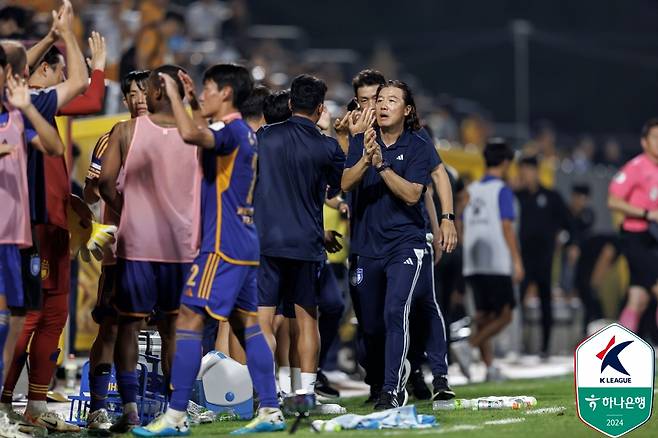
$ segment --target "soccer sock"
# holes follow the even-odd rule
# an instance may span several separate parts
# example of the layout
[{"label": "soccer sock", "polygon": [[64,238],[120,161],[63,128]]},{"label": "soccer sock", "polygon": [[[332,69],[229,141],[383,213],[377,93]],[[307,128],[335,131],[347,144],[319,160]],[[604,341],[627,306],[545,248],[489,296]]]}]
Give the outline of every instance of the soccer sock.
[{"label": "soccer sock", "polygon": [[136,404],[139,385],[136,371],[117,371],[116,375],[118,390],[123,404],[127,405],[132,403]]},{"label": "soccer sock", "polygon": [[274,361],[272,353],[261,331],[260,326],[257,324],[246,328],[244,333],[246,346],[247,364],[252,381],[260,400],[260,407],[267,407],[278,408],[279,405],[277,397],[274,373]]},{"label": "soccer sock", "polygon": [[305,391],[309,394],[314,393],[315,387],[315,383],[317,378],[317,374],[313,373],[301,372],[301,389]]},{"label": "soccer sock", "polygon": [[10,313],[8,310],[2,310],[0,313],[0,387],[2,387],[2,380],[4,369],[4,364],[2,351],[4,350],[4,346],[6,341],[9,329],[9,325]]},{"label": "soccer sock", "polygon": [[[29,379],[30,383],[28,395],[28,400],[46,400],[49,386],[56,369],[56,364],[60,351],[58,347],[59,339],[67,320],[68,314],[68,293],[56,293],[52,291],[44,291],[43,309],[37,329],[34,333],[30,346],[30,353],[29,362],[30,366]],[[67,289],[71,286],[67,284]]]},{"label": "soccer sock", "polygon": [[625,307],[621,313],[619,320],[620,324],[624,326],[630,330],[636,333],[638,329],[639,323],[639,316],[637,312],[629,307]]},{"label": "soccer sock", "polygon": [[43,413],[47,412],[47,402],[44,400],[28,400],[25,412],[30,414],[35,417]]},{"label": "soccer sock", "polygon": [[172,393],[168,408],[181,412],[186,412],[192,389],[201,365],[202,343],[202,332],[186,330],[176,330],[176,350],[172,366],[171,383]]},{"label": "soccer sock", "polygon": [[301,368],[295,367],[291,367],[291,379],[292,393],[295,393],[302,388],[301,373]]},{"label": "soccer sock", "polygon": [[13,392],[21,374],[24,366],[28,358],[27,350],[30,339],[38,324],[39,320],[40,312],[28,312],[24,322],[23,328],[16,342],[13,355],[9,367],[3,389],[2,396],[0,402],[11,404],[13,400]]},{"label": "soccer sock", "polygon": [[292,386],[291,383],[291,368],[288,366],[279,366],[278,373],[278,382],[282,393],[289,394],[291,393]]},{"label": "soccer sock", "polygon": [[94,412],[100,409],[105,409],[109,383],[111,378],[111,364],[99,364],[94,369],[89,371],[90,397],[91,398],[89,411]]}]

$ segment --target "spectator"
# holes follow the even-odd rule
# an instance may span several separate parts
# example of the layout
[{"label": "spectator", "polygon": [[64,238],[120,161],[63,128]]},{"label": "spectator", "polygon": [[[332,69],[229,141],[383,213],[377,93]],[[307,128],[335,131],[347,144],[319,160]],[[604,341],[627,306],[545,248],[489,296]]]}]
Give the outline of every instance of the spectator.
[{"label": "spectator", "polygon": [[596,145],[592,137],[588,135],[584,135],[574,149],[572,156],[576,172],[586,172],[591,168],[596,154]]},{"label": "spectator", "polygon": [[586,184],[573,184],[569,205],[571,222],[570,229],[569,238],[565,245],[565,250],[562,255],[562,265],[560,285],[565,292],[572,292],[574,285],[577,264],[580,256],[582,244],[589,236],[595,220],[595,216],[590,204],[590,187]]},{"label": "spectator", "polygon": [[0,10],[0,38],[23,40],[27,38],[27,33],[29,21],[29,12],[22,8],[17,6],[6,6]]},{"label": "spectator", "polygon": [[232,16],[231,9],[226,5],[224,1],[212,0],[198,0],[191,4],[186,10],[185,20],[187,25],[188,35],[195,40],[210,40],[222,36],[221,30],[222,24]]},{"label": "spectator", "polygon": [[616,168],[620,167],[623,161],[622,153],[620,143],[614,138],[612,137],[607,139],[604,145],[603,151],[603,155],[601,160],[601,164],[602,164]]}]

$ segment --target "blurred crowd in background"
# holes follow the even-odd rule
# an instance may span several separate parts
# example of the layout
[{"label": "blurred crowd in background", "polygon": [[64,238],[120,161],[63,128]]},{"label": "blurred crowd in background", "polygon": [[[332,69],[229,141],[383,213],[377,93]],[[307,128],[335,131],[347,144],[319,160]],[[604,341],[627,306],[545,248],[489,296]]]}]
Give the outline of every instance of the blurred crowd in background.
[{"label": "blurred crowd in background", "polygon": [[[250,67],[253,78],[274,90],[285,88],[296,75],[306,72],[322,79],[329,85],[326,104],[334,117],[343,116],[347,103],[354,97],[350,79],[364,67],[380,70],[388,77],[402,77],[413,85],[422,122],[434,137],[439,150],[459,150],[481,152],[489,137],[503,134],[495,117],[476,102],[448,94],[432,95],[397,61],[394,53],[385,45],[374,44],[371,53],[365,59],[345,49],[307,49],[302,30],[294,26],[252,24],[247,0],[199,0],[190,2],[166,0],[72,0],[76,13],[75,31],[83,50],[88,52],[86,40],[93,29],[105,37],[107,48],[107,91],[103,115],[124,112],[117,80],[132,70],[153,68],[166,63],[175,63],[185,68],[198,83],[203,71],[210,65],[221,62],[240,62]],[[552,266],[552,298],[555,320],[553,327],[574,322],[570,299],[578,298],[583,305],[581,324],[577,331],[582,332],[586,323],[604,317],[614,319],[624,299],[623,273],[620,280],[614,275],[620,254],[612,220],[604,200],[607,195],[607,183],[618,167],[639,151],[639,131],[634,144],[623,146],[617,138],[594,136],[584,133],[579,137],[560,135],[560,127],[547,120],[532,121],[530,140],[516,139],[519,156],[536,158],[537,164],[526,162],[526,166],[539,168],[536,176],[517,171],[510,183],[515,190],[522,191],[542,182],[542,170],[550,172],[549,183],[558,191],[566,220],[557,227],[545,230],[555,250]],[[11,0],[0,3],[0,38],[23,39],[28,45],[49,32],[51,12],[60,5],[56,0]],[[452,322],[463,316],[463,282],[451,278],[443,292],[445,310]],[[459,197],[468,182],[480,176],[463,171],[457,180],[457,214],[459,218]],[[525,304],[540,311],[539,292],[530,285]],[[554,336],[552,352],[570,352],[571,345],[564,344],[564,336]],[[446,258],[444,272],[460,275],[461,267],[449,267],[456,257]],[[540,316],[530,312],[523,316],[540,331]],[[536,236],[522,236],[520,245],[533,246]],[[538,333],[533,343],[535,352],[541,350]],[[600,301],[605,294],[608,298],[607,304]],[[655,331],[655,321],[649,329]],[[604,292],[612,287],[614,292]]]}]

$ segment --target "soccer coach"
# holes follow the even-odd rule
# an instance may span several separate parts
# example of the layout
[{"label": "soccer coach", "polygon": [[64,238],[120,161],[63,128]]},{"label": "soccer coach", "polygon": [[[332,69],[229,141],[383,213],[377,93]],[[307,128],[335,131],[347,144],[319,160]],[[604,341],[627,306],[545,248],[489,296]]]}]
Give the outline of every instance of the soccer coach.
[{"label": "soccer coach", "polygon": [[[353,210],[351,235],[352,254],[357,256],[355,266],[351,266],[351,281],[356,290],[354,306],[363,330],[368,374],[378,371],[384,358],[384,386],[374,409],[380,410],[403,406],[407,400],[405,387],[409,369],[405,364],[409,341],[409,313],[413,294],[420,276],[426,241],[421,197],[430,175],[430,146],[416,131],[420,128],[411,91],[404,82],[390,81],[379,87],[375,108],[378,129],[369,128],[351,139],[346,163],[341,182],[343,191],[353,191]],[[385,337],[384,353],[381,350],[381,340]]]}]

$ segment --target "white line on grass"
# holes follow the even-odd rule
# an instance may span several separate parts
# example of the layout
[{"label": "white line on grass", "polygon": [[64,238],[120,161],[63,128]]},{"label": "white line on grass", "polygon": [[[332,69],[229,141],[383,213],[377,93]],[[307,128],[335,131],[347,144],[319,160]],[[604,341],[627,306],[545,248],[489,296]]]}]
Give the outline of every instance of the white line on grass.
[{"label": "white line on grass", "polygon": [[508,418],[497,420],[492,420],[484,422],[485,425],[503,425],[521,423],[527,420],[526,419],[521,417],[520,417],[516,418]]}]

